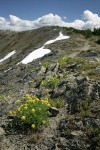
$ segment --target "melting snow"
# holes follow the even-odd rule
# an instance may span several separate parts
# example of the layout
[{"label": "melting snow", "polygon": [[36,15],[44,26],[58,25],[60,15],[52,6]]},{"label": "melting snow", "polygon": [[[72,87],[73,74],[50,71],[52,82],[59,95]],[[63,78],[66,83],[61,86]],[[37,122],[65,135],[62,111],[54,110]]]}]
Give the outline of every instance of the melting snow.
[{"label": "melting snow", "polygon": [[56,41],[66,39],[71,38],[68,36],[64,36],[61,31],[60,31],[59,35],[56,39],[47,41],[44,45],[50,44],[55,42]]},{"label": "melting snow", "polygon": [[52,51],[48,49],[44,49],[44,46],[40,48],[35,50],[32,52],[21,61],[22,64],[27,64],[38,58],[42,57],[46,54],[50,53]]},{"label": "melting snow", "polygon": [[0,63],[2,63],[2,62],[10,57],[16,53],[15,49],[14,51],[11,52],[2,59],[0,59]]},{"label": "melting snow", "polygon": [[44,48],[45,45],[53,43],[56,41],[70,38],[69,36],[65,36],[61,33],[63,32],[59,32],[59,35],[56,39],[47,41],[43,46],[43,47],[40,48],[35,50],[32,52],[27,56],[19,63],[17,65],[21,63],[23,64],[27,64],[38,58],[40,58],[47,54],[51,52],[51,50],[47,49]]}]

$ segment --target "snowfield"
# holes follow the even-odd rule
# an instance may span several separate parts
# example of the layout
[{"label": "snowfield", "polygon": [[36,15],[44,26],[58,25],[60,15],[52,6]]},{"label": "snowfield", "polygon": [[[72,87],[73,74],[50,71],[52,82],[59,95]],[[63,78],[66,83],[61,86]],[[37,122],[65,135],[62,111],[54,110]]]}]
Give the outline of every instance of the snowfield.
[{"label": "snowfield", "polygon": [[5,60],[9,58],[17,52],[15,50],[11,52],[2,59],[0,59],[0,63],[1,63]]},{"label": "snowfield", "polygon": [[64,36],[60,30],[59,35],[56,39],[47,41],[44,45],[50,44],[55,42],[59,40],[62,40],[70,38],[69,36]]},{"label": "snowfield", "polygon": [[48,49],[44,49],[44,46],[40,48],[35,50],[32,52],[21,61],[22,64],[27,64],[38,58],[42,57],[47,54],[51,52],[52,51]]},{"label": "snowfield", "polygon": [[70,38],[69,36],[64,36],[60,30],[59,35],[56,39],[47,41],[41,48],[37,49],[32,52],[27,56],[19,63],[17,65],[21,63],[23,64],[27,64],[31,62],[36,59],[40,58],[47,54],[51,52],[51,50],[49,49],[45,49],[44,47],[45,45],[53,43],[59,40],[62,40]]}]

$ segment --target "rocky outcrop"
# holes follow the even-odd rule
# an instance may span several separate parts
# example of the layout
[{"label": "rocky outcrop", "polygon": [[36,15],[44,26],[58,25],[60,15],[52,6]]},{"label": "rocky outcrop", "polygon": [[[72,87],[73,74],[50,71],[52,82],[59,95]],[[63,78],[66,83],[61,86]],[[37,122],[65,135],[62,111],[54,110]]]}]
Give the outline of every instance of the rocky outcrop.
[{"label": "rocky outcrop", "polygon": [[80,75],[81,76],[74,77],[76,76],[71,75],[67,78],[62,80],[54,90],[54,94],[53,96],[55,97],[64,96],[65,101],[68,103],[69,110],[71,113],[75,113],[75,110],[76,112],[78,108],[77,107],[78,101],[85,100],[91,97],[91,99],[95,100],[100,98],[100,86],[99,82],[94,82],[92,85],[92,89],[91,87],[91,83],[90,83],[88,78]]}]

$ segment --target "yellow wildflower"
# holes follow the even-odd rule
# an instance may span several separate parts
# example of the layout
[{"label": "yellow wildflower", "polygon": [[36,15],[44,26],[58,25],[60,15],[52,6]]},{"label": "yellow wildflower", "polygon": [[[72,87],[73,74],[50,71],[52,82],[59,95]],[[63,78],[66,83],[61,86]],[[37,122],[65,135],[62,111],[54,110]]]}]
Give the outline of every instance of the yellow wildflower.
[{"label": "yellow wildflower", "polygon": [[19,113],[21,109],[20,107],[16,110],[18,110]]},{"label": "yellow wildflower", "polygon": [[35,109],[34,108],[30,111],[35,112]]},{"label": "yellow wildflower", "polygon": [[30,95],[28,94],[25,95],[26,98],[30,98]]},{"label": "yellow wildflower", "polygon": [[22,116],[21,119],[22,120],[26,120],[26,116]]},{"label": "yellow wildflower", "polygon": [[34,98],[35,101],[39,101],[39,99],[38,98]]},{"label": "yellow wildflower", "polygon": [[26,111],[28,107],[26,106],[24,108]]},{"label": "yellow wildflower", "polygon": [[25,108],[28,104],[26,103],[24,104]]},{"label": "yellow wildflower", "polygon": [[41,122],[44,124],[47,122],[44,120]]},{"label": "yellow wildflower", "polygon": [[42,100],[40,101],[44,103],[46,101]]},{"label": "yellow wildflower", "polygon": [[50,104],[48,102],[47,106],[50,107]]},{"label": "yellow wildflower", "polygon": [[12,115],[13,114],[12,111],[9,111],[9,115]]},{"label": "yellow wildflower", "polygon": [[22,105],[20,105],[20,108],[24,106]]},{"label": "yellow wildflower", "polygon": [[41,111],[41,108],[39,108],[39,111]]},{"label": "yellow wildflower", "polygon": [[35,100],[32,100],[33,103],[35,103]]},{"label": "yellow wildflower", "polygon": [[46,101],[48,101],[48,98],[43,99]]},{"label": "yellow wildflower", "polygon": [[45,105],[46,104],[50,103],[48,101],[44,101]]},{"label": "yellow wildflower", "polygon": [[16,111],[12,111],[12,112],[15,116],[16,112]]},{"label": "yellow wildflower", "polygon": [[20,100],[15,101],[18,103],[19,103],[22,101]]},{"label": "yellow wildflower", "polygon": [[30,126],[34,129],[35,128],[35,124],[33,124]]},{"label": "yellow wildflower", "polygon": [[31,99],[29,99],[25,102],[30,103],[34,101]]}]

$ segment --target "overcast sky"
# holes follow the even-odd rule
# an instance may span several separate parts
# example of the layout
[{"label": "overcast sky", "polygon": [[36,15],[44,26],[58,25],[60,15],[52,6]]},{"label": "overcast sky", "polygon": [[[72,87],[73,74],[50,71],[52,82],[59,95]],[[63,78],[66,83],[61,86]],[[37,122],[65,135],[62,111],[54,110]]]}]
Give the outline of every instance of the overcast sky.
[{"label": "overcast sky", "polygon": [[52,25],[64,26],[69,27],[73,27],[77,29],[89,29],[87,28],[93,29],[95,26],[96,28],[100,27],[100,0],[0,0],[0,30],[12,30],[17,31],[28,30],[38,28],[43,26]]}]

